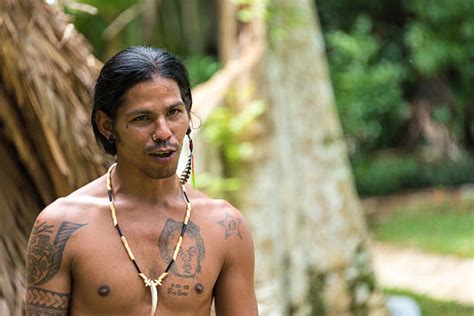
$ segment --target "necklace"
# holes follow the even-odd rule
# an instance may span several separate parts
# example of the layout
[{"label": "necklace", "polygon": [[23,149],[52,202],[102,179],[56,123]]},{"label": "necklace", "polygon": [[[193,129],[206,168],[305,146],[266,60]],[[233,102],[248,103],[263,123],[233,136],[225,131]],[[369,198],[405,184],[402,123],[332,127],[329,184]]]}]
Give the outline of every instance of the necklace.
[{"label": "necklace", "polygon": [[185,189],[185,185],[181,183],[183,196],[186,203],[186,211],[179,239],[178,240],[173,255],[164,272],[156,279],[149,279],[140,269],[124,235],[123,234],[118,223],[115,206],[113,200],[112,182],[111,175],[117,164],[116,162],[109,167],[107,174],[107,189],[110,206],[111,215],[114,226],[118,232],[123,245],[138,274],[144,282],[145,287],[150,287],[152,302],[151,316],[155,315],[158,302],[158,297],[157,286],[162,286],[162,282],[167,276],[176,259],[181,247],[181,246],[191,213],[191,205]]}]

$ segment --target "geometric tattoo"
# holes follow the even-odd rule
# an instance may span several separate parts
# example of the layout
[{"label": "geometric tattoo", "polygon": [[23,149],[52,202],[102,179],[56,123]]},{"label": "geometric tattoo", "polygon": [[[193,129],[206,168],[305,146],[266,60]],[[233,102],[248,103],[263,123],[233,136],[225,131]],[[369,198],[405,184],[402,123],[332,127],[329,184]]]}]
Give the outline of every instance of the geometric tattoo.
[{"label": "geometric tattoo", "polygon": [[[60,226],[52,244],[51,242],[54,225],[50,225],[46,222],[43,222],[33,228],[28,248],[27,261],[27,280],[30,285],[40,285],[45,283],[49,280],[59,271],[66,244],[69,239],[74,232],[87,224],[80,224],[72,222],[64,221]],[[64,294],[56,293],[62,295]]]},{"label": "geometric tattoo", "polygon": [[[196,278],[201,272],[201,265],[205,255],[205,250],[204,243],[200,234],[200,229],[197,225],[190,221],[189,221],[183,238],[183,242],[177,256],[175,264],[171,267],[170,271],[176,276],[184,278]],[[180,235],[183,224],[183,222],[176,221],[172,218],[168,218],[160,235],[158,243],[161,256],[167,264],[171,261],[174,251],[174,247]]]},{"label": "geometric tattoo", "polygon": [[230,236],[234,235],[238,237],[238,238],[242,240],[242,236],[240,232],[240,227],[239,227],[242,220],[242,219],[233,217],[226,212],[226,215],[225,219],[218,221],[219,224],[224,227],[225,231],[225,240],[229,238]]},{"label": "geometric tattoo", "polygon": [[67,315],[68,304],[69,298],[69,294],[65,294],[34,287],[30,287],[27,289],[26,300],[26,311],[25,315],[30,316],[36,315],[41,316],[63,316]]}]

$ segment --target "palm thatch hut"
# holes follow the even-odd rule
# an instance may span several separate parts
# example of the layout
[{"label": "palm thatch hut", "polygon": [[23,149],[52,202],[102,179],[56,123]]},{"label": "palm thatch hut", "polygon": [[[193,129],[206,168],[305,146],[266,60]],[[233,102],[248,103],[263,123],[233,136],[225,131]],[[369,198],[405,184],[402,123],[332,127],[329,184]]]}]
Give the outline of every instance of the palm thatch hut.
[{"label": "palm thatch hut", "polygon": [[65,195],[96,177],[104,171],[103,159],[94,140],[89,122],[90,91],[100,65],[90,51],[88,43],[75,29],[68,16],[43,1],[31,0],[0,0],[0,315],[21,315],[25,278],[24,268],[27,239],[35,218],[40,210],[59,196]]}]

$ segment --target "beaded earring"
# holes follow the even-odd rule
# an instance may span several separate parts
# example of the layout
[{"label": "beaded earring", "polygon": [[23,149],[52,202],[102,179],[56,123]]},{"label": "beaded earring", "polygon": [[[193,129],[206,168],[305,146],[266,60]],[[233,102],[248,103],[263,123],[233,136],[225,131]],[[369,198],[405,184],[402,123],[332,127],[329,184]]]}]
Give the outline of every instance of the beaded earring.
[{"label": "beaded earring", "polygon": [[188,140],[189,144],[189,149],[190,153],[188,157],[188,160],[184,169],[181,174],[180,179],[180,183],[184,185],[188,180],[191,175],[192,185],[194,187],[196,187],[195,172],[195,167],[193,151],[193,142],[190,136],[191,132],[191,131],[190,127],[187,131]]}]

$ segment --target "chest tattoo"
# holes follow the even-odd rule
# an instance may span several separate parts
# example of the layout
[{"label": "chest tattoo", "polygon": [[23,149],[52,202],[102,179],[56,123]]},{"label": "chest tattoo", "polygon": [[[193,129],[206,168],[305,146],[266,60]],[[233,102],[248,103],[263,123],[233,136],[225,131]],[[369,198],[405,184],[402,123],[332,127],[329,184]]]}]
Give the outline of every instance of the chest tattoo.
[{"label": "chest tattoo", "polygon": [[167,294],[178,296],[188,296],[190,292],[190,286],[186,284],[170,283],[172,284],[168,287]]},{"label": "chest tattoo", "polygon": [[[200,227],[190,221],[185,233],[186,243],[184,243],[178,253],[178,256],[175,265],[172,266],[171,271],[174,275],[184,278],[193,278],[198,276],[201,272],[201,268],[205,255],[205,247],[200,232]],[[169,217],[159,237],[159,245],[161,256],[166,262],[170,261],[173,255],[173,245],[178,238],[181,232],[182,222],[179,222]]]}]

